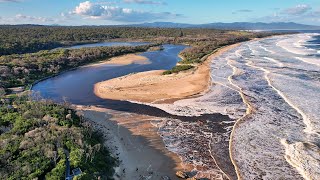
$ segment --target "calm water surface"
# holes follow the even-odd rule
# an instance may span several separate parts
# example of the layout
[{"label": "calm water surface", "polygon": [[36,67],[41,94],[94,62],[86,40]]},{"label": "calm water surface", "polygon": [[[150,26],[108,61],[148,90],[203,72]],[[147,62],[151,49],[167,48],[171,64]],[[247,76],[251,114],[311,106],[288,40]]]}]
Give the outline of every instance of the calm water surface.
[{"label": "calm water surface", "polygon": [[[105,100],[98,97],[93,93],[93,88],[96,83],[133,73],[147,71],[151,70],[170,69],[175,66],[180,59],[177,55],[187,46],[179,45],[164,45],[164,51],[145,52],[140,55],[147,57],[152,63],[148,64],[113,65],[105,64],[97,66],[82,67],[72,71],[67,72],[52,78],[43,81],[33,86],[32,91],[40,92],[43,97],[59,102],[64,98],[69,102],[80,105],[94,105],[118,110],[134,112],[146,110],[147,106],[138,105],[127,102],[114,101],[110,100]],[[75,46],[74,48],[79,46]]]}]

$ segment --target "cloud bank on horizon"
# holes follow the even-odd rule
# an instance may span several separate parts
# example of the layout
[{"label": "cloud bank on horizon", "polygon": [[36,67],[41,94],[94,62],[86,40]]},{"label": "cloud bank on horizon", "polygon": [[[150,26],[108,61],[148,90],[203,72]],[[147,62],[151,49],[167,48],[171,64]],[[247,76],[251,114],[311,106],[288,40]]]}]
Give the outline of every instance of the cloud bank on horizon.
[{"label": "cloud bank on horizon", "polygon": [[304,4],[298,4],[298,5],[281,10],[279,11],[281,12],[276,12],[272,15],[267,16],[255,19],[258,21],[267,22],[294,22],[305,23],[309,24],[320,25],[320,7],[316,10],[314,10],[310,5]]},{"label": "cloud bank on horizon", "polygon": [[0,0],[0,24],[25,24],[29,23],[40,24],[82,25],[100,25],[125,24],[160,21],[173,22],[179,22],[195,24],[218,22],[292,22],[317,25],[320,25],[320,0],[306,0],[301,4],[294,4],[294,2],[286,0],[280,2],[276,0],[260,1],[247,0],[240,2],[237,0],[231,0],[227,2],[215,2],[211,0],[202,0],[201,2],[192,0],[185,0],[182,2],[166,0],[109,0],[105,1],[97,0],[77,0],[73,1],[59,0],[54,1],[46,0]]}]

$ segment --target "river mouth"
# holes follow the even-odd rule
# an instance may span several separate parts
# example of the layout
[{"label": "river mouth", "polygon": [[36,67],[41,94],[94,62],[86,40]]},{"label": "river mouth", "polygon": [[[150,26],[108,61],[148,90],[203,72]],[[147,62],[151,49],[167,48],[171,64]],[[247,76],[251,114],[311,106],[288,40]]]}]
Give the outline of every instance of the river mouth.
[{"label": "river mouth", "polygon": [[[150,116],[152,120],[151,123],[160,129],[158,133],[163,139],[167,149],[178,154],[182,157],[183,161],[196,167],[192,169],[197,169],[199,165],[194,165],[193,160],[186,158],[192,156],[193,151],[188,151],[182,154],[172,149],[171,140],[166,138],[164,132],[172,127],[171,124],[179,125],[186,125],[185,130],[194,130],[198,132],[181,132],[174,137],[180,139],[183,143],[191,145],[200,153],[203,147],[202,143],[206,144],[216,153],[212,155],[211,151],[206,151],[195,157],[203,162],[203,167],[199,168],[203,171],[206,171],[203,177],[212,177],[212,174],[218,174],[218,176],[223,176],[223,179],[227,179],[223,172],[222,173],[218,165],[227,173],[229,177],[236,178],[233,166],[229,157],[228,148],[228,141],[212,141],[212,137],[207,137],[211,132],[215,132],[214,137],[229,136],[233,120],[228,116],[217,113],[203,114],[199,116],[186,116],[174,115],[158,108],[146,105],[134,103],[126,101],[108,100],[97,97],[94,93],[93,88],[96,83],[123,76],[133,73],[155,70],[168,70],[175,66],[180,59],[178,55],[181,51],[188,47],[181,45],[172,45],[168,44],[163,46],[165,50],[159,51],[144,52],[138,55],[147,57],[151,63],[149,64],[131,64],[127,65],[105,64],[101,64],[93,66],[84,66],[71,71],[66,72],[54,77],[47,79],[36,84],[32,88],[32,90],[40,93],[43,98],[52,100],[56,102],[62,102],[65,100],[75,105],[86,106],[91,106],[101,108],[109,109],[126,113],[131,113]],[[194,136],[187,138],[182,137],[186,134],[194,134]],[[198,128],[190,128],[189,125],[192,125]],[[219,172],[212,172],[212,169]]]},{"label": "river mouth", "polygon": [[[120,111],[147,115],[157,117],[150,121],[156,127],[168,150],[179,155],[182,161],[193,165],[198,177],[212,179],[235,179],[239,176],[235,171],[233,164],[245,179],[256,178],[285,176],[291,179],[301,179],[302,176],[319,177],[317,173],[320,156],[312,156],[319,151],[318,145],[319,141],[319,81],[318,76],[320,71],[319,58],[319,34],[302,34],[295,35],[276,36],[255,41],[246,42],[213,60],[211,67],[211,77],[212,85],[208,93],[193,99],[186,99],[177,101],[173,104],[161,104],[156,108],[144,105],[123,101],[106,100],[96,97],[93,92],[93,84],[118,76],[136,72],[161,69],[170,69],[179,61],[178,54],[184,47],[177,49],[174,45],[170,45],[160,54],[147,52],[142,54],[149,58],[152,63],[148,65],[134,64],[126,66],[111,66],[85,67],[42,82],[34,86],[33,90],[48,93],[43,96],[60,102],[64,95],[68,101],[74,104],[95,106]],[[110,74],[107,78],[103,73]],[[310,160],[316,163],[309,164]],[[308,167],[303,169],[298,167]]]},{"label": "river mouth", "polygon": [[[149,59],[151,63],[149,64],[131,64],[127,65],[107,64],[100,64],[96,66],[87,66],[66,72],[54,77],[47,79],[36,84],[32,88],[32,90],[40,93],[43,98],[50,99],[58,102],[62,102],[65,100],[76,105],[93,106],[110,109],[118,111],[140,114],[159,117],[165,117],[189,121],[194,121],[195,118],[191,117],[180,116],[172,115],[158,108],[126,101],[108,100],[97,97],[93,91],[94,84],[103,81],[127,75],[133,73],[142,72],[152,70],[168,70],[175,66],[177,62],[181,60],[178,56],[181,51],[188,47],[183,45],[173,45],[167,44],[163,46],[165,50],[159,51],[146,52],[138,54]],[[128,45],[141,45],[141,43],[112,42],[107,44],[99,43],[95,44],[74,46],[69,48],[93,47],[103,45],[107,46]],[[213,116],[208,114],[196,118],[196,119],[207,119]],[[216,114],[219,118],[225,120],[227,116]]]},{"label": "river mouth", "polygon": [[[228,117],[220,114],[210,114],[194,117],[179,116],[170,114],[160,109],[146,105],[139,104],[126,101],[110,100],[103,99],[96,96],[93,91],[94,85],[99,82],[127,75],[131,73],[135,73],[153,70],[168,70],[175,66],[177,62],[181,60],[178,56],[181,51],[188,47],[187,46],[181,45],[173,45],[167,44],[163,46],[165,50],[146,52],[139,54],[149,59],[151,63],[149,64],[135,64],[135,63],[127,65],[107,64],[100,64],[96,66],[86,66],[78,68],[74,70],[68,71],[57,76],[47,79],[36,84],[31,88],[35,92],[39,92],[42,97],[46,99],[50,99],[59,102],[67,101],[76,105],[89,106],[93,106],[110,109],[118,111],[140,114],[158,117],[164,117],[183,120],[186,121],[205,120],[211,119],[213,117],[217,117],[223,121],[229,118]],[[139,45],[141,44],[120,42],[107,43],[108,46],[117,45]],[[101,42],[96,44],[84,45],[69,47],[72,48],[76,48],[100,46]]]}]

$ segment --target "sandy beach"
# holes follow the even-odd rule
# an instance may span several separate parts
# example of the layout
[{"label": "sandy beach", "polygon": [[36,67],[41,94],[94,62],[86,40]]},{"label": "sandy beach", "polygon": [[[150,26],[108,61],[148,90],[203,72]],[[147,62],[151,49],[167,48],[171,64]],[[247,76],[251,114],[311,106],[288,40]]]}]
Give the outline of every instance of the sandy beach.
[{"label": "sandy beach", "polygon": [[91,122],[94,128],[104,134],[104,138],[106,139],[105,144],[110,150],[113,155],[118,158],[120,162],[120,166],[116,168],[115,179],[161,179],[167,177],[171,179],[178,179],[175,175],[176,171],[184,171],[187,166],[184,166],[177,155],[167,150],[161,138],[157,133],[157,128],[151,124],[151,120],[157,120],[157,117],[147,116],[129,113],[120,112],[102,108],[92,107],[77,106],[76,109],[81,112],[86,119]]},{"label": "sandy beach", "polygon": [[129,75],[113,79],[95,84],[94,93],[98,96],[105,99],[137,101],[147,103],[164,103],[172,102],[179,99],[188,98],[197,95],[206,91],[210,84],[210,63],[213,58],[237,46],[237,44],[222,48],[207,58],[203,63],[191,70],[190,70],[176,74],[166,75],[162,75],[164,70],[149,71]]}]

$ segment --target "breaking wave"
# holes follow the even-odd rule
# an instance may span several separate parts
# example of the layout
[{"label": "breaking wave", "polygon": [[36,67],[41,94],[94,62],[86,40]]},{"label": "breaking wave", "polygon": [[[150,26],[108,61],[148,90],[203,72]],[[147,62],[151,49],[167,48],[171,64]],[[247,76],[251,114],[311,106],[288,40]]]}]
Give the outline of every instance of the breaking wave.
[{"label": "breaking wave", "polygon": [[[230,121],[183,122],[176,120],[168,120],[155,123],[159,129],[159,133],[163,138],[169,149],[181,155],[185,161],[206,167],[204,173],[214,168],[218,179],[229,179],[228,173],[222,173],[226,168],[220,168],[221,164],[217,158],[217,154],[227,156],[226,152],[220,152],[212,156],[215,151],[219,151],[217,147],[227,148],[226,144],[230,143],[230,158],[237,171],[237,176],[243,179],[272,179],[276,177],[280,179],[320,179],[320,66],[319,49],[313,49],[308,46],[309,41],[314,41],[318,34],[297,34],[272,37],[243,43],[239,46],[213,59],[211,67],[211,86],[208,91],[200,97],[178,101],[173,104],[149,104],[173,114],[184,116],[200,116],[204,114],[220,113],[230,117]],[[203,155],[199,151],[207,149]],[[209,163],[215,160],[214,167]],[[224,130],[220,132],[218,126]]]}]

